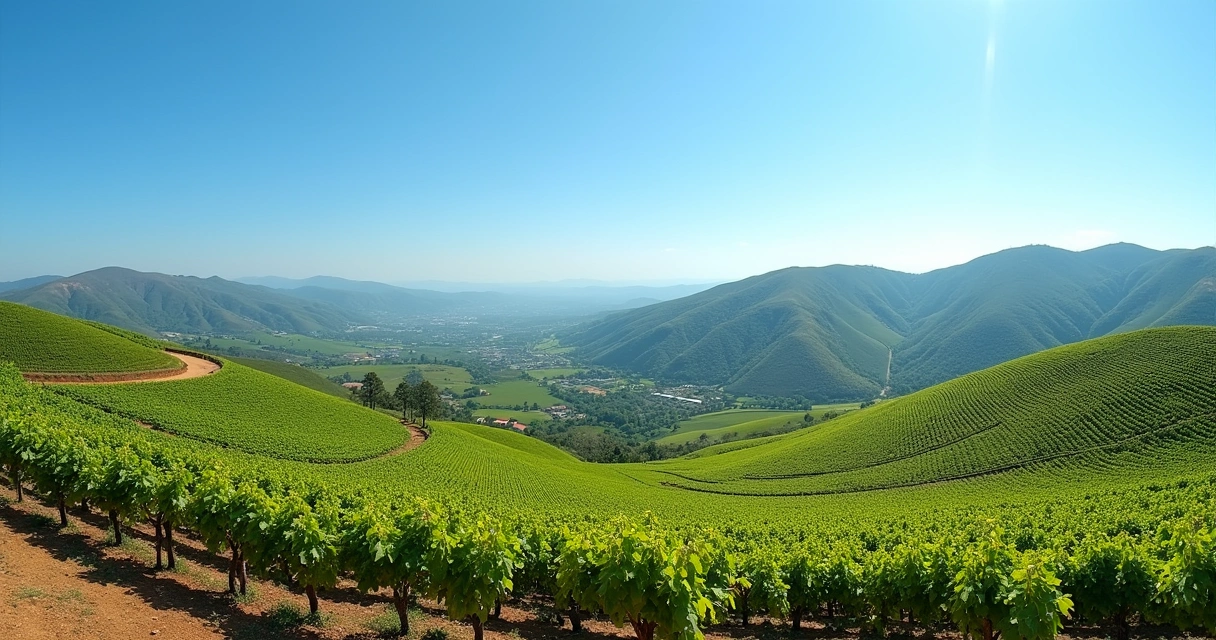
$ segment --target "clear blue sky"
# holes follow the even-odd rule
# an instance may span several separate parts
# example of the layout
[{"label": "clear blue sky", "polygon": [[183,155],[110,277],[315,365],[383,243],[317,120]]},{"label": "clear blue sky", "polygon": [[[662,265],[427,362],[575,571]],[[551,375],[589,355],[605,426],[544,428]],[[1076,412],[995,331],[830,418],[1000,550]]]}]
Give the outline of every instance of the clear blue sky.
[{"label": "clear blue sky", "polygon": [[115,265],[173,273],[222,276],[327,274],[381,280],[531,281],[568,278],[688,280],[732,279],[787,266],[852,262],[920,272],[1011,246],[1039,243],[1079,249],[1122,240],[1165,249],[1216,244],[1216,2],[1028,1],[984,2],[716,1],[408,2],[3,2],[0,7],[0,280]]}]

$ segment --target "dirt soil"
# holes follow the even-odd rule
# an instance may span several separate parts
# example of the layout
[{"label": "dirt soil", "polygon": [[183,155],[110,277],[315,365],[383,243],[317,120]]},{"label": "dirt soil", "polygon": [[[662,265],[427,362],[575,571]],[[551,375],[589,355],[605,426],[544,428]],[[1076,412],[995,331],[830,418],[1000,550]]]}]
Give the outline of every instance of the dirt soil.
[{"label": "dirt soil", "polygon": [[146,382],[162,382],[197,378],[206,376],[219,370],[222,366],[209,360],[188,354],[167,351],[165,352],[181,361],[185,367],[167,375],[163,372],[148,372],[144,374],[126,374],[116,375],[100,374],[81,379],[81,376],[71,376],[67,375],[55,377],[48,374],[29,374],[39,376],[33,381],[60,384],[96,385],[101,384],[122,384]]}]

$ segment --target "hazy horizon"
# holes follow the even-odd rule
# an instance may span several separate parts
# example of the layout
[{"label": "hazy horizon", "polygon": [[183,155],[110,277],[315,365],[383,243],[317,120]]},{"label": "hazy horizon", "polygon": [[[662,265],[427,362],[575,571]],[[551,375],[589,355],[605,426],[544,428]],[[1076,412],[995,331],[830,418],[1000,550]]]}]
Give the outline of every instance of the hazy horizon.
[{"label": "hazy horizon", "polygon": [[168,273],[305,277],[320,273],[361,280],[514,283],[574,279],[726,282],[792,265],[869,264],[916,274],[1029,243],[1081,250],[1121,240],[1159,249],[1216,243],[1216,3],[1190,0],[1163,3],[1017,2],[832,3],[538,2],[507,5],[473,3],[340,5],[296,3],[5,3],[0,6],[0,278],[76,273],[108,264]]},{"label": "hazy horizon", "polygon": [[[276,273],[230,276],[214,273],[195,273],[173,272],[161,269],[138,269],[122,264],[103,265],[79,271],[65,272],[51,271],[14,277],[6,277],[0,272],[0,282],[9,282],[31,278],[54,275],[61,277],[68,277],[95,270],[114,267],[167,275],[205,278],[216,277],[238,282],[257,280],[278,279],[299,281],[314,278],[337,278],[350,281],[373,282],[407,288],[428,288],[424,285],[472,286],[576,288],[601,286],[612,287],[665,287],[715,285],[739,280],[789,268],[811,268],[833,266],[873,267],[913,274],[920,274],[961,265],[982,257],[1003,251],[1034,246],[1042,246],[1076,252],[1080,252],[1117,244],[1138,244],[1112,242],[1081,249],[1071,249],[1040,243],[1010,247],[979,255],[957,263],[948,264],[923,271],[907,271],[888,267],[881,264],[858,264],[836,263],[817,265],[789,265],[742,275],[728,279],[698,278],[678,279],[628,279],[610,280],[590,278],[569,278],[557,280],[449,280],[429,279],[405,280],[377,277],[349,277],[331,273],[312,273],[308,275],[293,276]],[[1192,247],[1170,247],[1161,249],[1139,245],[1157,251],[1192,250],[1210,247],[1214,245],[1200,245]],[[454,287],[453,291],[471,291]]]}]

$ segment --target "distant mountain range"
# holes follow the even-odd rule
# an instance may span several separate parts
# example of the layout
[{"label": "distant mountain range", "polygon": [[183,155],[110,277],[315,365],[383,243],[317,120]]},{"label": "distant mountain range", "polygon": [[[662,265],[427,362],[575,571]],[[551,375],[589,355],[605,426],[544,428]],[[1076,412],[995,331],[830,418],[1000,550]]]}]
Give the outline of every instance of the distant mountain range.
[{"label": "distant mountain range", "polygon": [[694,295],[612,315],[581,327],[562,339],[590,361],[676,382],[720,385],[737,394],[801,395],[816,401],[874,398],[888,382],[896,394],[914,390],[1053,346],[1144,327],[1183,324],[1216,325],[1216,249],[1157,251],[1134,245],[1116,244],[1078,253],[1045,246],[1029,246],[988,255],[962,265],[916,275],[872,267],[844,266],[786,269],[719,286]]},{"label": "distant mountain range", "polygon": [[93,320],[146,333],[170,331],[193,333],[244,333],[261,329],[296,333],[339,332],[353,325],[388,323],[412,318],[458,315],[547,316],[586,316],[655,303],[671,288],[629,287],[598,287],[603,290],[529,295],[498,292],[444,292],[404,288],[382,283],[321,276],[300,280],[273,277],[248,279],[250,283],[233,282],[216,277],[202,278],[139,272],[115,266],[66,277],[46,276],[0,284],[0,298],[75,317]]},{"label": "distant mountain range", "polygon": [[384,293],[406,291],[417,293],[471,293],[506,294],[536,298],[559,298],[591,301],[599,306],[624,305],[640,306],[632,303],[639,301],[667,301],[709,289],[714,284],[684,284],[664,285],[616,284],[590,280],[570,280],[554,282],[514,283],[477,283],[429,281],[393,285],[370,281],[357,281],[328,276],[317,276],[301,279],[266,276],[238,278],[237,282],[291,290],[312,287],[369,293]]},{"label": "distant mountain range", "polygon": [[332,305],[293,297],[272,289],[231,282],[217,277],[203,278],[140,272],[116,267],[108,267],[42,283],[32,287],[0,293],[1,298],[61,314],[105,323],[145,333],[164,331],[211,333],[238,333],[265,329],[298,333],[341,330],[364,319],[360,315]]},{"label": "distant mountain range", "polygon": [[61,278],[61,276],[51,275],[45,275],[7,282],[0,282],[0,293],[8,291],[14,291],[32,287]]}]

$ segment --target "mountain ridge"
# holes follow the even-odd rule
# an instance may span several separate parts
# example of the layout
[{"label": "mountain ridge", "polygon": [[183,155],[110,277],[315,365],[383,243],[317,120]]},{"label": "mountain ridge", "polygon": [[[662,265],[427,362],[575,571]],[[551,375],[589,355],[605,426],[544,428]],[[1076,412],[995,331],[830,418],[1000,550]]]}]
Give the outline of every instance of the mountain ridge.
[{"label": "mountain ridge", "polygon": [[721,385],[743,395],[802,395],[815,401],[850,400],[876,396],[884,386],[888,352],[892,363],[890,386],[897,392],[910,391],[1050,347],[1117,332],[1171,324],[1216,324],[1216,248],[1158,251],[1128,244],[1115,244],[1077,253],[1040,244],[1005,250],[958,265],[921,274],[909,274],[868,266],[792,267],[722,285],[688,297],[615,314],[580,327],[562,338],[594,363],[615,366],[676,383]]}]

